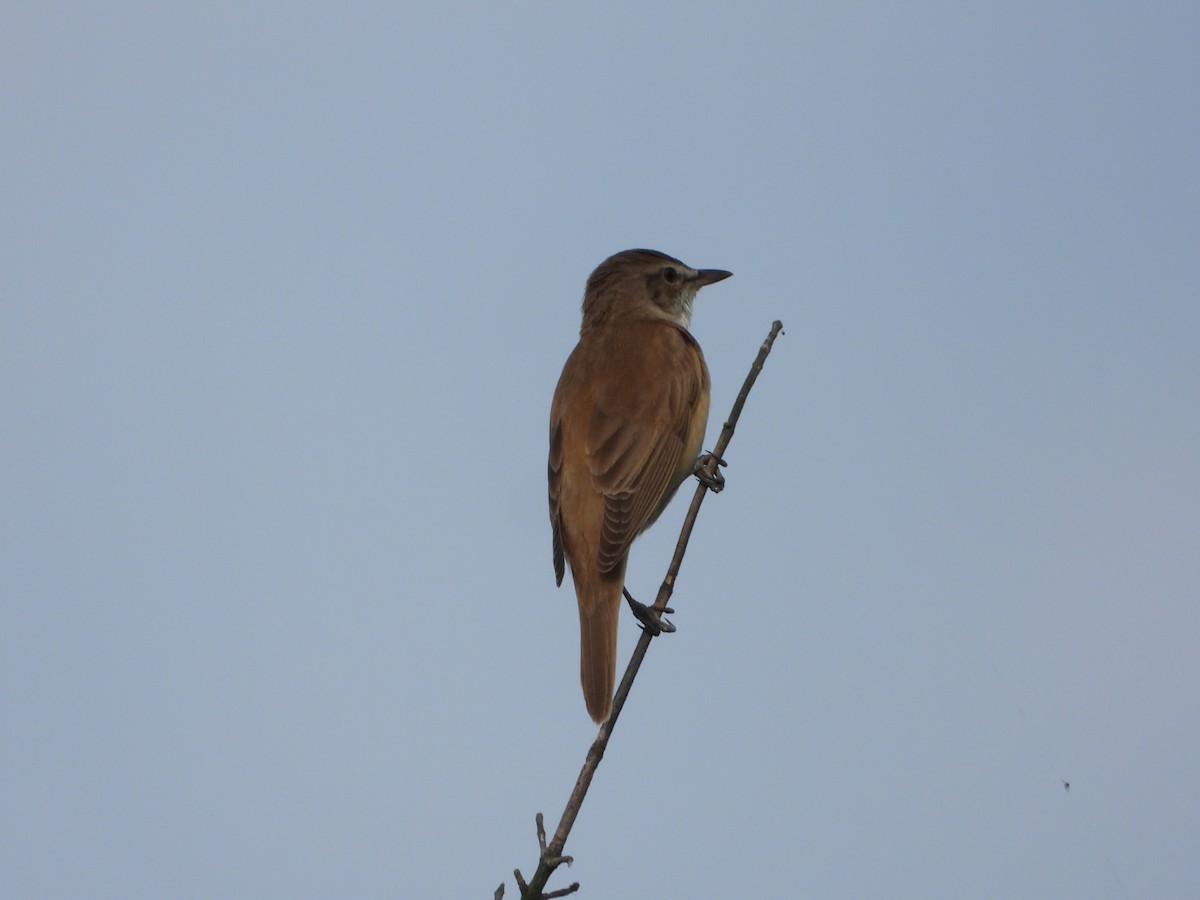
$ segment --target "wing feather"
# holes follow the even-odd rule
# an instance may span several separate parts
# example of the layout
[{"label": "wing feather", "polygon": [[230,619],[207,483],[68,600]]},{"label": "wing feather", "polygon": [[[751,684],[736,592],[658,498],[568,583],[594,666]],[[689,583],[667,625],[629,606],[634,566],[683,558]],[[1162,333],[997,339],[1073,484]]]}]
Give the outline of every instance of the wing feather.
[{"label": "wing feather", "polygon": [[[575,554],[591,554],[600,574],[608,575],[620,569],[633,540],[651,524],[686,475],[698,441],[707,413],[707,400],[701,396],[707,387],[707,372],[697,344],[686,331],[664,322],[642,322],[611,328],[593,344],[582,340],[565,367],[552,406],[548,468],[548,494],[556,578],[561,585],[566,563],[584,564]],[[577,503],[585,495],[596,499],[598,518],[567,522],[565,514],[578,515]],[[583,449],[582,458],[567,458],[569,439],[573,448]]]},{"label": "wing feather", "polygon": [[646,528],[677,487],[680,466],[697,398],[701,390],[700,367],[694,364],[692,345],[676,328],[660,328],[655,349],[661,352],[647,359],[649,370],[659,372],[659,378],[627,379],[637,387],[632,396],[628,390],[597,398],[588,430],[588,464],[595,485],[604,497],[604,516],[598,545],[600,571],[611,572],[625,556],[633,540]]},{"label": "wing feather", "polygon": [[553,562],[557,585],[561,586],[564,575],[564,551],[562,521],[559,505],[560,483],[563,458],[562,453],[562,421],[555,420],[551,423],[550,446],[548,461],[548,490],[549,508],[552,530]]}]

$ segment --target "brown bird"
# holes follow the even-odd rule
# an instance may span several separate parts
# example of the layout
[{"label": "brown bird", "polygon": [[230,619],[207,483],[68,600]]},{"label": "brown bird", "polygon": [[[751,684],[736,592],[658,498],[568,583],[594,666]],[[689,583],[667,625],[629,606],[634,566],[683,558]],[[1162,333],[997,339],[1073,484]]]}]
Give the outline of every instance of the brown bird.
[{"label": "brown bird", "polygon": [[710,396],[710,377],[699,346],[688,330],[698,288],[730,277],[728,270],[695,270],[676,259],[653,250],[627,250],[604,260],[589,277],[584,295],[579,342],[565,364],[553,398],[550,421],[549,502],[556,580],[561,586],[565,560],[570,566],[578,600],[581,635],[581,681],[588,712],[598,724],[610,715],[615,676],[617,627],[629,548],[634,539],[657,519],[681,483],[694,471],[706,427]]}]

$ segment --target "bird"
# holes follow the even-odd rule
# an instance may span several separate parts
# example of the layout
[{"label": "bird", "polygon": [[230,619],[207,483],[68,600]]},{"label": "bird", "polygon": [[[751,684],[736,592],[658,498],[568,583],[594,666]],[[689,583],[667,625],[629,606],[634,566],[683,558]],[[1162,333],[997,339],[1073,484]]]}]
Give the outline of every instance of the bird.
[{"label": "bird", "polygon": [[618,622],[629,550],[633,540],[657,519],[684,480],[695,473],[707,423],[710,398],[710,376],[699,344],[689,331],[694,300],[699,289],[729,277],[733,273],[719,269],[695,269],[657,250],[635,249],[612,254],[589,275],[584,293],[579,341],[565,363],[552,400],[549,431],[548,492],[555,580],[561,587],[565,564],[569,566],[578,602],[580,626],[580,677],[587,710],[597,724],[610,716],[615,675]]}]

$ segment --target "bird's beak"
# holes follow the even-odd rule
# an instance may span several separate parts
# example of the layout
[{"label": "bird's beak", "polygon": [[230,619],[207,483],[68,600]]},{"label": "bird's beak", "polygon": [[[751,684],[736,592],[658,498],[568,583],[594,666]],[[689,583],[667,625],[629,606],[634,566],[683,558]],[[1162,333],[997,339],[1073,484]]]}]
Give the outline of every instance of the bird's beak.
[{"label": "bird's beak", "polygon": [[691,281],[699,287],[709,285],[720,281],[730,277],[733,273],[729,271],[716,269],[704,269],[698,271]]}]

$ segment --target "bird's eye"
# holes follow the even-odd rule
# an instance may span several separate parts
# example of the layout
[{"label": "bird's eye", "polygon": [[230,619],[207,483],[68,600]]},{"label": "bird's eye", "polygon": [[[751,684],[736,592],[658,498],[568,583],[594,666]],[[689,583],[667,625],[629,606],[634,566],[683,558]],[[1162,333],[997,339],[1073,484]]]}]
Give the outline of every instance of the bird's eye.
[{"label": "bird's eye", "polygon": [[680,274],[676,268],[671,266],[663,268],[662,274],[665,281],[670,284],[677,284],[680,280]]}]

